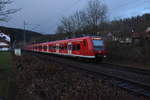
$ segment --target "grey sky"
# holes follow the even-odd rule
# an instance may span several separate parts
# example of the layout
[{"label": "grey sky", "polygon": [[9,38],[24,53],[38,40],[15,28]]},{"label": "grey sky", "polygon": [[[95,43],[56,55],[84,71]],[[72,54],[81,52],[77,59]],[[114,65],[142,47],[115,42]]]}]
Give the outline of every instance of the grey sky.
[{"label": "grey sky", "polygon": [[[43,33],[44,34],[51,34],[55,32],[56,28],[59,23],[61,17],[64,16],[68,16],[72,14],[77,10],[79,10],[85,8],[87,4],[88,0],[14,0],[14,3],[8,6],[8,8],[21,8],[23,9],[19,12],[10,16],[11,20],[8,22],[0,22],[0,26],[5,26],[19,28],[23,28],[23,21],[25,21],[29,24],[33,24],[31,25],[26,25],[27,30],[31,30]],[[103,0],[108,7],[108,15],[110,19],[115,19],[128,17],[137,15],[141,15],[145,13],[149,13],[150,11],[150,0]],[[41,26],[37,26],[34,24],[37,24]]]}]

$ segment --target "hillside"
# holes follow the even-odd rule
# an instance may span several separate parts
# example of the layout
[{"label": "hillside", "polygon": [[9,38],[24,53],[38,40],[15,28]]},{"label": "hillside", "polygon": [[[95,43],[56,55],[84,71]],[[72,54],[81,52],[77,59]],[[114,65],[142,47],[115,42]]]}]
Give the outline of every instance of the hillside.
[{"label": "hillside", "polygon": [[[12,39],[12,41],[20,42],[24,40],[24,30],[23,29],[11,28],[0,26],[0,29],[1,31],[10,35]],[[27,30],[26,30],[25,34],[26,32],[26,41],[30,41],[31,39],[37,37],[42,36],[42,34],[35,32]]]}]

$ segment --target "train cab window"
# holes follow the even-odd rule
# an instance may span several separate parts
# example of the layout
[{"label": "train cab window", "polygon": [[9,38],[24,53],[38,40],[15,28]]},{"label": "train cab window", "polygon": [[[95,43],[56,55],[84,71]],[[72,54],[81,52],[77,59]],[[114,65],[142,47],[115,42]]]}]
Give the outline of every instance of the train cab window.
[{"label": "train cab window", "polygon": [[94,49],[97,50],[99,50],[104,49],[104,45],[103,40],[93,40]]}]

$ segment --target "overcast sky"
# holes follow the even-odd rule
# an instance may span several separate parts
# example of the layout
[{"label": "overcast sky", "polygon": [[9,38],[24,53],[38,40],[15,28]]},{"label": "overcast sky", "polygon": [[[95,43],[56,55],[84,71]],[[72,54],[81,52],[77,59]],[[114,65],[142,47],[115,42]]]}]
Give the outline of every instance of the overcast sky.
[{"label": "overcast sky", "polygon": [[[26,21],[26,22],[31,25],[26,25],[26,29],[36,31],[45,34],[51,34],[55,33],[55,31],[60,20],[62,16],[68,16],[72,14],[76,11],[82,9],[84,9],[87,5],[88,0],[14,0],[14,1],[10,6],[9,4],[8,8],[22,8],[22,10],[12,15],[10,15],[10,19],[9,22],[0,22],[0,26],[5,26],[17,28],[23,28],[23,22]],[[111,19],[116,19],[129,17],[139,15],[141,15],[145,13],[150,13],[150,0],[103,0],[103,2],[107,5],[108,9],[108,17]],[[36,25],[41,25],[39,26]]]}]

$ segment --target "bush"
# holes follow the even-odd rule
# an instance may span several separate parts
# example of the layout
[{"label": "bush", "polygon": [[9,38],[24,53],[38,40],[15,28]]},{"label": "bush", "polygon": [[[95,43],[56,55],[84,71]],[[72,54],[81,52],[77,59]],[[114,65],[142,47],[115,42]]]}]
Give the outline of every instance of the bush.
[{"label": "bush", "polygon": [[139,46],[140,45],[127,44],[123,44],[112,42],[110,42],[108,48],[107,47],[108,52],[108,56],[109,60],[123,61],[132,62],[138,62],[144,64],[150,62],[150,54],[149,50],[150,52],[150,47],[144,48],[146,47],[145,45]]}]

